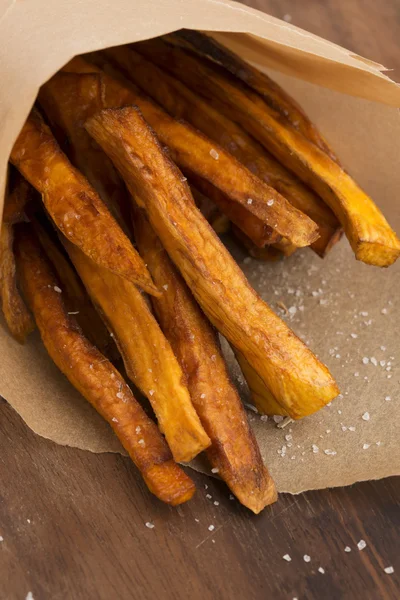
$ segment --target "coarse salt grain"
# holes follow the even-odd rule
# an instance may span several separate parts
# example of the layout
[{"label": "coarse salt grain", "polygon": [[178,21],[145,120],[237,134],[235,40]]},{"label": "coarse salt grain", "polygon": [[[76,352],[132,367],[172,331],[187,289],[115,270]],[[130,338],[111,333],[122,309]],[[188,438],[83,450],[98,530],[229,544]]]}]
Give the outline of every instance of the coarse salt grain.
[{"label": "coarse salt grain", "polygon": [[116,395],[117,398],[121,399],[123,398],[123,394],[122,392],[118,392]]},{"label": "coarse salt grain", "polygon": [[209,531],[213,531],[215,528],[215,526],[213,525],[209,525],[208,529]]},{"label": "coarse salt grain", "polygon": [[155,392],[154,391],[152,388],[150,391],[149,389],[149,395],[152,396],[153,396]]},{"label": "coarse salt grain", "polygon": [[216,160],[218,160],[219,156],[219,154],[215,149],[211,149],[209,153],[212,158]]},{"label": "coarse salt grain", "polygon": [[358,543],[357,546],[360,551],[364,549],[367,545],[365,541],[366,540],[361,539]]},{"label": "coarse salt grain", "polygon": [[274,199],[271,199],[267,201],[267,204],[268,206],[272,206],[274,203]]},{"label": "coarse salt grain", "polygon": [[141,427],[139,426],[137,426],[135,430],[136,434],[140,434],[141,430]]},{"label": "coarse salt grain", "polygon": [[147,523],[145,524],[147,528],[152,529],[155,527],[153,523],[149,522],[145,522]]},{"label": "coarse salt grain", "polygon": [[53,288],[55,292],[60,293],[62,293],[62,291],[58,286],[54,286],[54,288]]},{"label": "coarse salt grain", "polygon": [[311,557],[309,555],[305,554],[303,557],[303,559],[305,562],[309,562],[311,561]]},{"label": "coarse salt grain", "polygon": [[386,308],[384,308],[381,310],[381,314],[386,315],[388,311]]},{"label": "coarse salt grain", "polygon": [[212,495],[208,494],[206,494],[206,498],[208,499],[212,499]]},{"label": "coarse salt grain", "polygon": [[211,472],[215,474],[219,472],[219,468],[213,468],[212,467]]},{"label": "coarse salt grain", "polygon": [[204,394],[203,392],[200,396],[200,398],[204,399],[206,396],[205,392]]},{"label": "coarse salt grain", "polygon": [[364,421],[368,421],[370,420],[370,416],[369,412],[365,412],[362,416],[362,418]]},{"label": "coarse salt grain", "polygon": [[362,363],[364,364],[368,364],[369,362],[369,358],[367,357],[363,357],[362,359]]},{"label": "coarse salt grain", "polygon": [[4,540],[4,539],[1,535],[0,537],[0,542],[3,542]]},{"label": "coarse salt grain", "polygon": [[284,418],[283,416],[279,415],[274,415],[273,418],[274,422],[277,423],[277,424],[282,422]]},{"label": "coarse salt grain", "polygon": [[319,567],[318,570],[321,574],[325,574],[325,570],[321,567]]},{"label": "coarse salt grain", "polygon": [[376,358],[375,357],[371,357],[370,359],[371,363],[375,366],[377,366],[378,362]]},{"label": "coarse salt grain", "polygon": [[344,549],[344,551],[348,553],[351,552],[351,548],[348,546],[347,545]]},{"label": "coarse salt grain", "polygon": [[384,568],[384,572],[388,574],[392,574],[394,573],[394,569],[393,566],[389,566],[389,567]]},{"label": "coarse salt grain", "polygon": [[353,339],[355,339],[359,336],[355,333],[352,333],[350,334]]},{"label": "coarse salt grain", "polygon": [[391,396],[386,396],[385,399],[385,401],[391,401]]},{"label": "coarse salt grain", "polygon": [[139,445],[143,447],[145,446],[145,442],[144,439],[140,439],[138,442]]},{"label": "coarse salt grain", "polygon": [[286,554],[282,557],[285,561],[290,562],[291,560],[291,558],[289,554]]},{"label": "coarse salt grain", "polygon": [[113,417],[112,420],[113,422],[118,423],[118,419],[115,417]]},{"label": "coarse salt grain", "polygon": [[34,599],[33,595],[31,591],[30,590],[26,596],[26,599],[24,600],[34,600]]},{"label": "coarse salt grain", "polygon": [[247,204],[251,205],[253,203],[253,199],[252,198],[248,198],[247,200]]},{"label": "coarse salt grain", "polygon": [[370,446],[370,444],[366,443],[364,444],[363,445],[363,450],[365,450],[369,448]]},{"label": "coarse salt grain", "polygon": [[168,289],[168,284],[166,284],[162,286],[165,291],[169,290]]},{"label": "coarse salt grain", "polygon": [[324,452],[327,455],[331,456],[335,456],[337,453],[336,451],[329,449],[325,449]]}]

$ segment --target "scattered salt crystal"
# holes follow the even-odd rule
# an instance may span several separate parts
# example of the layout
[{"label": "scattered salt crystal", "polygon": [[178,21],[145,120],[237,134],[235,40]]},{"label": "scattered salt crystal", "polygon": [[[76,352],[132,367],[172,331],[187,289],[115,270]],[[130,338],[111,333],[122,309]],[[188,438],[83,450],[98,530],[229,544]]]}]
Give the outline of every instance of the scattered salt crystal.
[{"label": "scattered salt crystal", "polygon": [[251,205],[253,203],[253,199],[252,198],[248,198],[247,200],[247,204]]},{"label": "scattered salt crystal", "polygon": [[380,360],[382,361],[379,361],[380,366],[383,367],[386,365],[386,361],[384,360]]},{"label": "scattered salt crystal", "polygon": [[386,315],[388,311],[386,308],[384,308],[381,310],[381,314]]},{"label": "scattered salt crystal", "polygon": [[140,434],[141,430],[141,427],[139,426],[137,426],[135,430],[136,434]]},{"label": "scattered salt crystal", "polygon": [[213,531],[215,528],[215,526],[213,525],[209,525],[208,529],[209,531]]},{"label": "scattered salt crystal", "polygon": [[267,201],[267,204],[268,206],[272,206],[274,203],[274,199],[271,199]]},{"label": "scattered salt crystal", "polygon": [[0,542],[3,542],[4,540],[4,539],[1,535],[0,537]]},{"label": "scattered salt crystal", "polygon": [[291,558],[289,554],[286,554],[282,557],[285,561],[290,562],[291,560]]},{"label": "scattered salt crystal", "polygon": [[348,546],[347,545],[344,549],[344,551],[348,553],[351,552],[351,548]]},{"label": "scattered salt crystal", "polygon": [[153,523],[149,522],[145,522],[147,523],[145,524],[147,528],[152,529],[155,527]]},{"label": "scattered salt crystal", "polygon": [[343,413],[341,412],[343,411],[339,410],[337,411],[339,415]]},{"label": "scattered salt crystal", "polygon": [[152,388],[150,391],[149,389],[149,395],[152,396],[153,396],[155,392],[154,391]]},{"label": "scattered salt crystal", "polygon": [[139,445],[143,447],[145,447],[145,443],[144,439],[140,439],[138,442]]},{"label": "scattered salt crystal", "polygon": [[343,432],[347,431],[347,427],[346,426],[342,426],[341,428]]},{"label": "scattered salt crystal", "polygon": [[69,311],[68,314],[70,315],[74,315],[79,314],[79,311]]},{"label": "scattered salt crystal", "polygon": [[274,422],[278,424],[278,423],[282,422],[284,417],[280,415],[274,415],[273,418]]},{"label": "scattered salt crystal", "polygon": [[329,449],[325,449],[324,452],[326,455],[333,456],[337,454],[337,452],[333,450]]},{"label": "scattered salt crystal", "polygon": [[383,443],[381,441],[377,441],[376,444],[378,446],[379,446]]},{"label": "scattered salt crystal", "polygon": [[34,600],[34,599],[33,595],[31,591],[30,590],[26,596],[26,599],[24,600]]},{"label": "scattered salt crystal", "polygon": [[112,421],[118,423],[118,420],[115,416],[114,418],[113,416]]},{"label": "scattered salt crystal", "polygon": [[349,431],[353,431],[352,432],[356,431],[356,427],[354,426],[350,426],[348,427]]},{"label": "scattered salt crystal", "polygon": [[328,300],[324,299],[320,299],[319,302],[320,305],[326,305],[328,302]]},{"label": "scattered salt crystal", "polygon": [[213,468],[212,467],[211,472],[215,474],[219,472],[219,468]]},{"label": "scattered salt crystal", "polygon": [[386,396],[385,399],[385,401],[391,401],[391,396]]},{"label": "scattered salt crystal", "polygon": [[392,574],[394,573],[394,569],[393,566],[389,566],[389,567],[384,568],[384,572],[388,574]]},{"label": "scattered salt crystal", "polygon": [[212,495],[208,494],[206,494],[206,498],[208,499],[212,499]]},{"label": "scattered salt crystal", "polygon": [[377,366],[378,363],[376,358],[375,357],[371,357],[370,359],[371,363],[375,366]]},{"label": "scattered salt crystal", "polygon": [[168,289],[168,284],[166,284],[162,286],[165,291],[169,290]]},{"label": "scattered salt crystal", "polygon": [[364,549],[367,545],[365,541],[366,540],[361,539],[358,543],[357,546],[360,551]]},{"label": "scattered salt crystal", "polygon": [[321,567],[319,567],[318,570],[321,574],[325,574],[325,570]]},{"label": "scattered salt crystal", "polygon": [[362,415],[362,419],[365,421],[368,421],[370,418],[370,414],[367,412],[366,412]]},{"label": "scattered salt crystal", "polygon": [[359,336],[355,333],[352,333],[350,334],[353,339],[355,339]]},{"label": "scattered salt crystal", "polygon": [[117,398],[121,399],[123,398],[123,394],[122,392],[118,392],[116,395]]},{"label": "scattered salt crystal", "polygon": [[364,311],[361,311],[359,314],[364,317],[367,317],[368,316],[368,312]]},{"label": "scattered salt crystal", "polygon": [[200,522],[198,518],[195,518],[195,522],[198,523]]},{"label": "scattered salt crystal", "polygon": [[287,441],[291,441],[292,439],[292,435],[288,434],[286,435],[285,436],[285,440]]},{"label": "scattered salt crystal", "polygon": [[384,345],[380,346],[380,348],[382,351],[386,351],[386,346],[382,346]]},{"label": "scattered salt crystal", "polygon": [[205,392],[204,394],[203,392],[200,396],[200,398],[204,399],[206,396]]},{"label": "scattered salt crystal", "polygon": [[265,422],[268,421],[268,416],[266,415],[261,415],[261,421]]},{"label": "scattered salt crystal", "polygon": [[366,443],[364,444],[363,445],[363,450],[365,450],[369,448],[370,446],[370,444]]},{"label": "scattered salt crystal", "polygon": [[311,561],[311,557],[309,555],[305,554],[303,557],[303,559],[305,562],[309,562]]},{"label": "scattered salt crystal", "polygon": [[214,354],[212,355],[210,356],[212,357],[210,357],[212,361],[215,361],[216,359],[216,355]]},{"label": "scattered salt crystal", "polygon": [[362,362],[364,364],[368,364],[369,362],[369,358],[367,357],[363,357]]},{"label": "scattered salt crystal", "polygon": [[359,375],[359,372],[355,372],[354,375],[356,377],[360,376]]},{"label": "scattered salt crystal", "polygon": [[288,310],[289,314],[292,315],[296,314],[297,310],[297,309],[295,306],[291,306]]},{"label": "scattered salt crystal", "polygon": [[214,503],[212,503],[216,506],[219,506],[219,502],[218,501],[214,501]]},{"label": "scattered salt crystal", "polygon": [[219,154],[215,149],[211,149],[209,153],[212,158],[216,160],[218,160],[219,156]]},{"label": "scattered salt crystal", "polygon": [[314,453],[318,453],[319,451],[319,447],[317,445],[313,444],[312,447],[313,454]]}]

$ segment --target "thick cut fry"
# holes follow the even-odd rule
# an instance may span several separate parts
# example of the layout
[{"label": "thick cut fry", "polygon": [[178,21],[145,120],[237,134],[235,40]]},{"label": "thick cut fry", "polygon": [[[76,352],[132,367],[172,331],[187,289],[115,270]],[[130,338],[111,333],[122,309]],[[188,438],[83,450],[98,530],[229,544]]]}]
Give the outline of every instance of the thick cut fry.
[{"label": "thick cut fry", "polygon": [[259,449],[246,417],[244,409],[237,392],[229,377],[215,332],[195,301],[185,283],[176,271],[167,254],[146,218],[140,211],[136,209],[134,220],[135,237],[142,256],[146,262],[156,284],[164,289],[163,295],[152,302],[160,324],[175,353],[186,376],[191,397],[202,423],[213,444],[206,452],[212,466],[226,482],[232,491],[245,506],[257,514],[267,505],[275,501],[277,496],[274,484],[263,464]]},{"label": "thick cut fry", "polygon": [[321,150],[296,130],[282,120],[279,114],[268,106],[261,97],[217,65],[188,52],[181,48],[162,43],[162,53],[159,49],[160,42],[151,40],[140,44],[140,49],[156,47],[153,53],[157,58],[157,63],[168,70],[205,98],[216,108],[238,123],[261,143],[289,169],[318,193],[331,208],[341,223],[348,238],[357,259],[372,265],[386,267],[395,262],[400,254],[400,242],[382,214],[375,204],[341,167],[332,160]]},{"label": "thick cut fry", "polygon": [[154,294],[158,293],[142,260],[130,242],[111,215],[100,198],[84,177],[72,166],[60,149],[50,130],[37,111],[33,111],[27,120],[13,148],[10,159],[22,174],[41,195],[46,209],[61,232],[73,243],[80,247],[93,261],[112,271],[118,275],[134,282],[148,292]]},{"label": "thick cut fry", "polygon": [[295,207],[303,212],[318,224],[319,237],[310,247],[323,258],[340,237],[341,226],[330,208],[313,192],[304,186],[297,177],[287,170],[237,124],[215,109],[209,103],[193,92],[180,81],[167,73],[165,69],[161,69],[134,50],[138,48],[148,53],[150,58],[157,57],[157,45],[154,41],[150,46],[137,44],[133,47],[121,49],[114,56],[132,81],[138,85],[175,118],[184,119],[220,145],[268,185],[274,188]]},{"label": "thick cut fry", "polygon": [[15,259],[13,250],[14,226],[9,223],[2,222],[0,233],[0,299],[2,311],[8,328],[13,337],[20,343],[24,343],[26,338],[34,329],[35,325],[30,313],[18,289],[17,283]]},{"label": "thick cut fry", "polygon": [[[162,143],[168,146],[171,157],[185,173],[193,174],[205,180],[217,188],[231,200],[262,221],[267,227],[265,231],[265,243],[269,243],[268,231],[272,231],[279,235],[283,235],[300,247],[309,245],[318,238],[318,226],[304,214],[296,209],[272,188],[266,185],[221,147],[185,123],[174,120],[162,109],[135,89],[132,85],[123,84],[109,77],[104,77],[106,105],[110,107],[119,107],[128,104],[136,104],[140,109],[144,117],[154,130]],[[119,52],[116,48],[105,52],[107,57]],[[91,60],[103,61],[90,55]]]},{"label": "thick cut fry", "polygon": [[210,441],[192,404],[189,392],[186,386],[182,370],[168,342],[151,312],[145,298],[134,285],[95,264],[75,246],[66,241],[66,248],[93,302],[99,309],[107,326],[112,333],[122,356],[128,376],[150,401],[158,421],[159,427],[164,434],[175,460],[182,462],[188,462],[210,445]]},{"label": "thick cut fry", "polygon": [[[50,122],[58,140],[66,137],[68,141],[66,152],[74,165],[80,170],[97,192],[119,224],[124,230],[124,219],[129,219],[129,203],[126,189],[114,167],[108,158],[90,137],[84,128],[83,124],[87,118],[104,108],[101,93],[101,77],[94,72],[85,74],[65,72],[59,72],[48,81],[41,89],[39,93],[39,102],[42,108]],[[60,129],[60,136],[56,135]]]},{"label": "thick cut fry", "polygon": [[111,426],[124,447],[141,473],[150,491],[163,501],[173,505],[177,505],[190,499],[195,491],[193,482],[173,460],[166,443],[155,425],[136,401],[130,389],[120,374],[106,358],[84,337],[75,320],[67,313],[61,295],[56,290],[59,284],[42,252],[39,244],[27,226],[19,226],[17,241],[17,260],[19,274],[21,278],[24,294],[34,315],[44,344],[51,358],[72,384],[94,407]]},{"label": "thick cut fry", "polygon": [[60,282],[64,303],[68,307],[68,311],[74,315],[85,336],[104,354],[111,360],[117,359],[119,355],[115,345],[98,313],[95,309],[80,279],[60,247],[60,243],[56,235],[52,233],[49,223],[45,222],[39,214],[29,214],[30,221],[37,237]]},{"label": "thick cut fry", "polygon": [[300,418],[316,411],[334,398],[339,391],[328,370],[260,298],[250,286],[241,271],[193,202],[187,185],[182,182],[180,172],[162,151],[155,137],[135,108],[128,107],[119,110],[105,110],[85,123],[88,131],[107,153],[121,174],[132,194],[139,190],[140,201],[145,208],[151,224],[197,300],[211,321],[232,344],[239,349],[269,388],[279,403],[294,418]]},{"label": "thick cut fry", "polygon": [[189,30],[181,30],[164,37],[170,43],[183,45],[216,62],[240,79],[247,85],[260,94],[268,105],[288,120],[291,125],[322,150],[335,162],[339,162],[333,151],[316,127],[295,100],[288,94],[274,81],[264,73],[252,66],[235,53],[224,46],[211,37],[199,31]]}]

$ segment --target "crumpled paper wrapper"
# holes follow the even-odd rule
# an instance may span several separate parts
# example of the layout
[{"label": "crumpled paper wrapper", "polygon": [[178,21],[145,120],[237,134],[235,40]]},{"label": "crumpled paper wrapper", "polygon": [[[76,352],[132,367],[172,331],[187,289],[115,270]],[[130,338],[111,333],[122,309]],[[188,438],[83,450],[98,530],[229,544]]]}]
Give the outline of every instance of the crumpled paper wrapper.
[{"label": "crumpled paper wrapper", "polygon": [[[9,152],[40,85],[75,54],[162,34],[182,27],[238,33],[219,33],[216,37],[268,72],[304,106],[338,153],[344,165],[376,201],[395,229],[400,230],[400,203],[396,202],[400,183],[398,159],[400,152],[400,89],[382,73],[383,67],[304,31],[234,2],[209,0],[137,0],[134,6],[127,0],[70,0],[49,4],[39,0],[5,1],[0,3],[0,69],[3,84],[0,93],[0,186],[4,187],[4,175]],[[249,416],[264,457],[281,492],[299,493],[304,490],[346,485],[362,480],[380,478],[400,473],[400,450],[395,429],[399,422],[399,312],[400,264],[383,271],[357,262],[344,238],[323,261],[306,248],[287,260],[263,264],[244,256],[235,246],[230,248],[254,287],[308,344],[330,368],[341,388],[341,396],[317,414],[279,429],[273,418],[262,419],[250,409]],[[124,452],[108,426],[61,375],[47,356],[36,332],[24,347],[11,339],[0,322],[0,392],[34,432],[55,442],[96,452]],[[249,402],[246,386],[231,355],[227,350],[228,363],[245,402]],[[200,460],[191,465],[200,470],[208,469]]]}]

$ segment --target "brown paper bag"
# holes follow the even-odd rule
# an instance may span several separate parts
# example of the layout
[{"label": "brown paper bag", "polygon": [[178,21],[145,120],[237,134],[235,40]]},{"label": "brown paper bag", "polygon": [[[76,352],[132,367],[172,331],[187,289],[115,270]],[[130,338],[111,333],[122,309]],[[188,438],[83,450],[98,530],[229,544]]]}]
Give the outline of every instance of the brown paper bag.
[{"label": "brown paper bag", "polygon": [[[400,231],[400,205],[396,197],[400,188],[400,88],[383,74],[383,67],[309,33],[247,7],[223,0],[61,0],[51,3],[40,0],[0,0],[0,69],[2,84],[0,92],[0,194],[4,187],[6,164],[13,143],[34,100],[40,85],[75,54],[157,36],[183,27],[219,32],[216,37],[269,73],[301,103],[331,143],[349,171],[382,208],[394,228]],[[292,328],[309,343],[336,376],[343,395],[319,413],[280,431],[272,418],[266,423],[253,413],[249,413],[264,455],[280,490],[295,493],[308,489],[351,484],[356,481],[398,474],[400,470],[400,452],[396,434],[399,412],[399,336],[398,301],[400,286],[400,265],[382,271],[356,262],[344,239],[323,262],[306,248],[287,261],[264,265],[238,256],[247,276],[264,297],[279,313],[278,300],[293,308],[287,318]],[[35,432],[56,442],[98,452],[122,450],[108,427],[62,377],[46,355],[36,333],[23,348],[13,341],[2,326],[0,330],[0,392]],[[236,378],[245,397],[245,386],[237,373]]]}]

